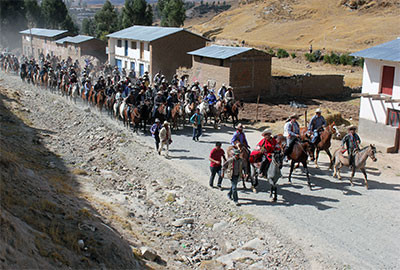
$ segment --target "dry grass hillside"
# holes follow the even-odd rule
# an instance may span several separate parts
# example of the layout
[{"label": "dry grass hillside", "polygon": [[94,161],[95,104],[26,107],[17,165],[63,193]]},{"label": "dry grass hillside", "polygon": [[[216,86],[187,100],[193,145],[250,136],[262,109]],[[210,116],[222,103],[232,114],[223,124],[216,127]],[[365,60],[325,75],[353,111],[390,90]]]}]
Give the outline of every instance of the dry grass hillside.
[{"label": "dry grass hillside", "polygon": [[189,21],[185,26],[190,27],[196,31],[218,40],[245,40],[248,45],[262,47],[285,48],[291,50],[307,50],[312,43],[314,49],[322,49],[345,52],[356,51],[394,39],[400,36],[400,0],[276,0],[254,1],[250,0],[240,4],[237,8],[233,8],[218,15],[207,22],[197,25]]}]

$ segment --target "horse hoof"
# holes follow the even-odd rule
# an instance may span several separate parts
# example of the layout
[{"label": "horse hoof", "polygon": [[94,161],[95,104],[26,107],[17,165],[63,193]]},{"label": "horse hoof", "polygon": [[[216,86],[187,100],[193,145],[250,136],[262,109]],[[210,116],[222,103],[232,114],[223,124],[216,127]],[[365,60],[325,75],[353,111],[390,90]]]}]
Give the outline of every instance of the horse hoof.
[{"label": "horse hoof", "polygon": [[253,186],[252,191],[255,193],[257,193],[256,187],[255,189]]}]

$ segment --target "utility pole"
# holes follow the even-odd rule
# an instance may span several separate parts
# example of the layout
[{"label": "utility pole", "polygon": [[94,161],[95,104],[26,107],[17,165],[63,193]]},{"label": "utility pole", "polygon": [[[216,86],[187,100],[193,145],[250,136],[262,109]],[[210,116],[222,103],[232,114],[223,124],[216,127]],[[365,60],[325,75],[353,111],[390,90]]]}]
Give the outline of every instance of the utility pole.
[{"label": "utility pole", "polygon": [[31,52],[31,56],[34,57],[33,45],[32,36],[32,23],[29,23],[30,29],[30,38]]}]

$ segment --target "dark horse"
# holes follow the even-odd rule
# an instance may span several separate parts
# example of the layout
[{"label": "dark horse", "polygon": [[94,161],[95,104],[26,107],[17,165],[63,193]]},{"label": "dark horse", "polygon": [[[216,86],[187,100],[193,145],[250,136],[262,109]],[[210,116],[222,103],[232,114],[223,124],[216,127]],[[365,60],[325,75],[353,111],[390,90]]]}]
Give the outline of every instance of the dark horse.
[{"label": "dark horse", "polygon": [[240,120],[238,120],[239,109],[242,108],[243,108],[244,104],[243,101],[236,101],[236,102],[231,105],[232,106],[226,105],[225,105],[221,113],[220,114],[220,120],[223,121],[227,122],[230,116],[231,117],[232,117],[233,126],[235,127],[236,123]]},{"label": "dark horse", "polygon": [[312,144],[308,141],[296,141],[294,145],[293,149],[290,155],[288,156],[292,159],[291,160],[290,170],[288,178],[288,179],[291,184],[291,177],[294,167],[296,163],[302,163],[303,166],[306,172],[308,186],[311,190],[311,185],[308,168],[307,167],[307,161],[309,153],[312,158],[313,156],[313,149]]}]

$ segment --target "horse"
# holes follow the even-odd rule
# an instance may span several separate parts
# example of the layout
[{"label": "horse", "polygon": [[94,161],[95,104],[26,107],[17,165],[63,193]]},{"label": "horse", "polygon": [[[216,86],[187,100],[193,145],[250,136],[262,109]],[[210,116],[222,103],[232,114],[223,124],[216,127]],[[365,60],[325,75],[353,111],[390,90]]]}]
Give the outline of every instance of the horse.
[{"label": "horse", "polygon": [[187,104],[185,107],[185,111],[184,109],[185,115],[186,115],[190,118],[195,112],[196,106],[195,102],[191,102],[193,103]]},{"label": "horse", "polygon": [[311,185],[308,168],[307,166],[308,152],[313,158],[312,145],[309,141],[296,141],[294,145],[293,149],[290,155],[289,156],[291,159],[290,171],[289,173],[288,180],[291,184],[291,177],[294,167],[295,163],[302,163],[303,167],[306,172],[307,180],[308,185],[311,191]]},{"label": "horse", "polygon": [[276,202],[277,200],[277,183],[280,177],[282,176],[281,171],[283,164],[283,156],[282,151],[277,151],[272,155],[271,160],[271,162],[268,169],[267,174],[267,179],[271,186],[270,191],[270,197],[274,196],[273,197],[273,201]]},{"label": "horse", "polygon": [[105,105],[108,112],[108,113],[112,115],[113,110],[113,106],[115,102],[115,94],[111,95],[113,96],[107,96],[106,98]]},{"label": "horse", "polygon": [[[251,175],[251,169],[249,160],[250,154],[250,153],[246,146],[238,142],[235,142],[235,145],[232,145],[228,147],[226,151],[227,153],[228,158],[231,158],[233,155],[233,150],[237,148],[240,152],[240,157],[243,161],[243,168],[244,172],[247,176],[247,177],[242,179],[244,189],[245,188],[246,189],[245,181],[251,180],[250,173]],[[255,191],[255,187],[253,184],[253,180],[252,183],[252,187],[253,191]]]},{"label": "horse", "polygon": [[155,113],[155,117],[153,118],[158,118],[162,123],[165,119],[166,120],[167,111],[166,110],[166,105],[163,103],[159,105]]},{"label": "horse", "polygon": [[97,94],[97,98],[96,102],[98,107],[101,113],[104,104],[106,100],[105,90],[100,90]]},{"label": "horse", "polygon": [[242,108],[242,110],[244,105],[243,101],[235,101],[231,106],[225,105],[224,108],[220,114],[220,119],[223,120],[228,121],[229,117],[232,117],[233,126],[235,127],[236,123],[240,120],[238,120],[239,109]]},{"label": "horse", "polygon": [[220,106],[217,106],[217,103],[213,105],[210,105],[210,108],[208,114],[210,116],[210,120],[212,118],[214,118],[214,125],[213,125],[216,130],[218,127],[218,123],[220,122],[219,117],[221,111],[220,108],[219,110]]},{"label": "horse", "polygon": [[79,95],[79,87],[78,83],[75,83],[71,85],[71,98],[74,102],[76,105],[76,100]]},{"label": "horse", "polygon": [[151,112],[151,108],[150,103],[149,101],[145,101],[144,103],[138,106],[140,118],[139,119],[139,126],[142,127],[143,132],[146,132],[146,126],[149,120],[150,120]]},{"label": "horse", "polygon": [[[368,188],[367,176],[365,168],[366,162],[369,156],[375,163],[378,159],[375,157],[376,151],[376,147],[371,144],[370,145],[360,150],[355,152],[354,161],[355,166],[352,167],[352,171],[351,175],[350,180],[351,185],[354,186],[352,180],[355,174],[356,169],[360,169],[364,176],[365,184],[367,190]],[[342,152],[341,149],[337,149],[334,153],[333,159],[333,163],[334,170],[333,177],[337,177],[338,179],[342,179],[340,172],[341,166],[345,166],[349,167],[349,157],[345,157]]]},{"label": "horse", "polygon": [[129,115],[131,122],[131,123],[133,127],[133,131],[137,133],[138,134],[139,127],[141,119],[141,116],[138,107],[134,107],[129,105],[126,107],[130,107],[130,111]]},{"label": "horse", "polygon": [[184,112],[183,105],[179,103],[177,103],[173,108],[171,112],[171,117],[172,127],[170,128],[177,130],[179,129],[179,120],[182,120],[182,127],[184,124]]},{"label": "horse", "polygon": [[207,122],[207,116],[209,112],[210,108],[209,103],[205,100],[204,100],[196,107],[201,111],[199,112],[203,115],[205,122],[206,124]]},{"label": "horse", "polygon": [[[324,128],[320,134],[320,140],[315,146],[315,157],[314,161],[317,169],[318,167],[319,169],[318,162],[319,152],[323,150],[326,152],[329,157],[330,161],[330,168],[332,165],[332,157],[331,153],[329,149],[331,145],[331,139],[333,134],[336,134],[336,136],[340,135],[340,134],[334,122]],[[307,133],[307,127],[306,129],[305,127],[300,129],[300,137],[302,140],[306,140],[308,138]]]}]

